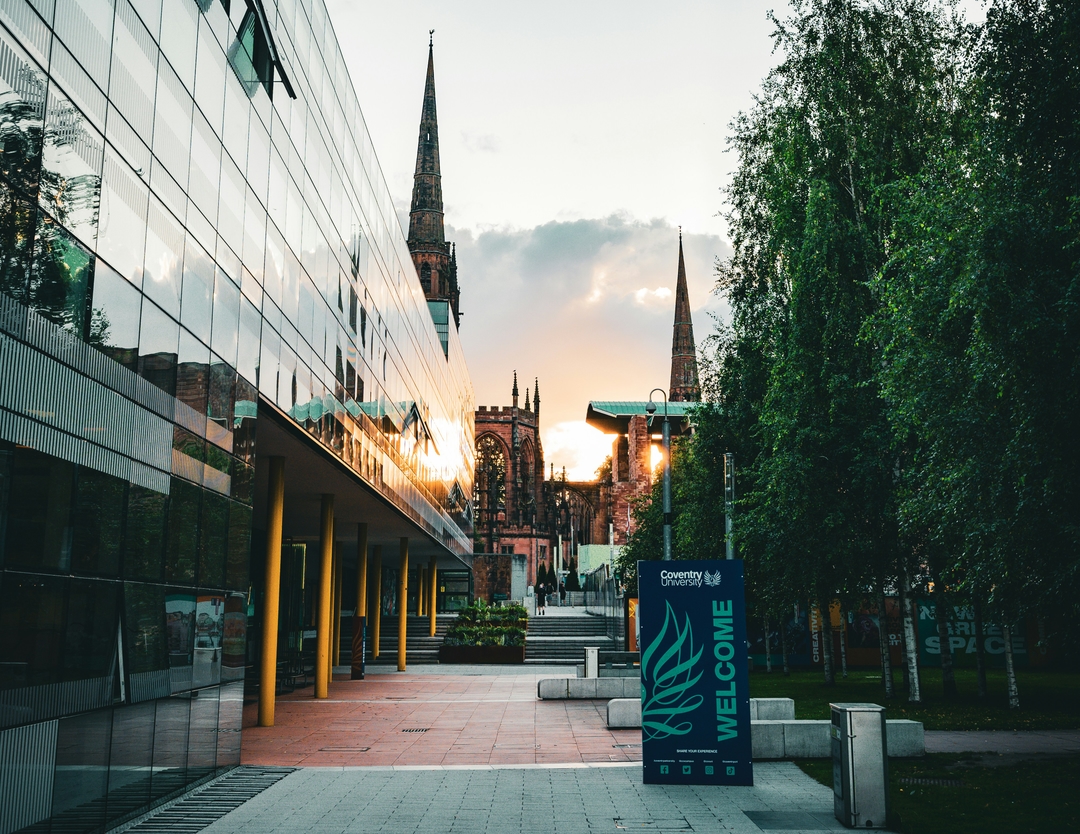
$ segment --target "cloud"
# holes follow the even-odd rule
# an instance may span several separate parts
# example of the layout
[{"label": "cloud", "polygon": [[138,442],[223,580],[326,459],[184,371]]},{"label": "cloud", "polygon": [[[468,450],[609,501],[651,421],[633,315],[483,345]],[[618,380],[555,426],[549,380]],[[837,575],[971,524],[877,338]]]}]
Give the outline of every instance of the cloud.
[{"label": "cloud", "polygon": [[[548,462],[593,471],[609,448],[595,462],[587,463],[552,433],[558,424],[583,423],[588,402],[593,399],[642,400],[653,387],[668,387],[678,258],[678,229],[664,220],[639,220],[622,213],[602,218],[553,221],[531,228],[447,229],[447,239],[456,241],[461,299],[461,337],[478,404],[492,406],[509,404],[514,370],[523,384],[539,377],[542,407],[541,424]],[[709,313],[721,311],[721,303],[712,293],[715,257],[729,254],[725,243],[715,235],[685,235],[684,245],[689,293],[698,345],[713,331]]]},{"label": "cloud", "polygon": [[472,153],[495,153],[499,151],[499,143],[494,134],[488,134],[478,135],[462,131],[461,134],[462,143],[466,150]]}]

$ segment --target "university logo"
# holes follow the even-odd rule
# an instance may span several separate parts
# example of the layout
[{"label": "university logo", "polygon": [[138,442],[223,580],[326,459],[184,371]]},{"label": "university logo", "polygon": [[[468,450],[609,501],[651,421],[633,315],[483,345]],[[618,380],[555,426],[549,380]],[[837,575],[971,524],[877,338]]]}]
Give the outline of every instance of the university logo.
[{"label": "university logo", "polygon": [[704,584],[707,586],[719,586],[721,582],[721,573],[718,569],[714,575],[707,571],[704,572]]}]

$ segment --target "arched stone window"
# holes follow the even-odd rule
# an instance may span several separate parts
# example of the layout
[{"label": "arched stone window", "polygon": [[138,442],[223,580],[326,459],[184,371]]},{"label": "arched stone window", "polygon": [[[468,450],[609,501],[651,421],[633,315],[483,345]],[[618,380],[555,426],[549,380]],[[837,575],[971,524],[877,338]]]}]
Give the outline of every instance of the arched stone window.
[{"label": "arched stone window", "polygon": [[474,505],[479,511],[479,519],[482,523],[491,521],[496,513],[505,511],[506,491],[506,456],[502,443],[493,435],[485,435],[477,442],[476,465],[476,477],[474,483]]}]

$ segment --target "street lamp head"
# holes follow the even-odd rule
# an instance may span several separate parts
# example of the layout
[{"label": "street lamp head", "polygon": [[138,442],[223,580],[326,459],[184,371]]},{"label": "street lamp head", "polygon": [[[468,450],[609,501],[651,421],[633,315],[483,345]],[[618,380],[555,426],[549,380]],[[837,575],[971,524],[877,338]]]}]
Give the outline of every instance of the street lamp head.
[{"label": "street lamp head", "polygon": [[656,410],[656,404],[650,400],[647,404],[645,408],[646,408],[646,412],[650,415],[655,414]]}]

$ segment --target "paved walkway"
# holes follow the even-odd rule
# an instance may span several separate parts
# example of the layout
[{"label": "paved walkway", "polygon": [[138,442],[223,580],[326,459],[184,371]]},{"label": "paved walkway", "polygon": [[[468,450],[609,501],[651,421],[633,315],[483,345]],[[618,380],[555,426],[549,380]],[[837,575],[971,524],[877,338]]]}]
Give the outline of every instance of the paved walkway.
[{"label": "paved walkway", "polygon": [[317,832],[321,834],[431,832],[471,834],[615,834],[628,831],[673,832],[735,832],[745,834],[784,830],[790,834],[845,831],[832,814],[832,791],[809,779],[790,762],[755,766],[755,786],[738,788],[642,786],[640,765],[457,769],[307,768],[296,771],[204,830],[209,834]]},{"label": "paved walkway", "polygon": [[[762,831],[832,832],[845,830],[833,816],[832,793],[788,762],[755,763],[753,788],[648,786],[642,784],[640,730],[608,730],[603,701],[539,701],[535,689],[540,678],[574,676],[573,667],[415,666],[401,674],[388,667],[370,666],[366,681],[349,681],[347,667],[337,667],[327,700],[314,702],[311,687],[277,699],[275,728],[256,728],[256,705],[244,708],[243,764],[300,768],[204,830],[211,832],[307,832],[325,834],[352,832],[427,832],[596,834],[629,831],[672,832],[725,831],[757,834]],[[926,732],[928,752],[1080,752],[1080,731],[1054,732]]]},{"label": "paved walkway", "polygon": [[831,792],[789,763],[756,764],[754,788],[644,786],[641,781],[641,730],[608,730],[604,701],[539,701],[535,687],[540,678],[574,676],[573,667],[415,666],[403,673],[371,666],[366,681],[348,681],[347,669],[338,667],[326,701],[314,702],[309,688],[277,699],[275,728],[257,728],[255,704],[244,709],[243,764],[301,767],[209,828],[208,832],[526,832],[595,834],[633,830],[657,832],[730,831],[756,834],[764,830],[816,832],[845,830],[833,817]]},{"label": "paved walkway", "polygon": [[1075,754],[1080,753],[1080,730],[1015,731],[925,731],[925,745],[927,753],[947,753],[990,752],[1004,754]]}]

